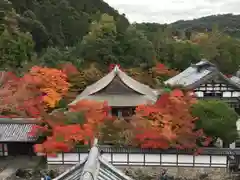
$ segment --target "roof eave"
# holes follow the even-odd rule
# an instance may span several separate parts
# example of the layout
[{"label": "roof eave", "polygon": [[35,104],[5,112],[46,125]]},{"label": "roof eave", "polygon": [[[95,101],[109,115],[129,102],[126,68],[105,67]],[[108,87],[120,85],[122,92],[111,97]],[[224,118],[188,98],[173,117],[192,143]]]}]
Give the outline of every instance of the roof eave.
[{"label": "roof eave", "polygon": [[32,118],[0,118],[0,124],[38,124],[40,121],[40,119]]},{"label": "roof eave", "polygon": [[194,83],[184,87],[186,90],[190,90],[194,89],[198,87],[202,84],[214,77],[214,76],[219,75],[220,72],[217,70],[210,72],[209,74],[204,77],[200,79]]},{"label": "roof eave", "polygon": [[116,174],[121,177],[122,180],[133,180],[133,179],[129,177],[119,170],[112,165],[106,162],[108,161],[104,160],[100,155],[98,158],[100,163],[107,167]]},{"label": "roof eave", "polygon": [[239,90],[240,90],[240,85],[235,82],[229,78],[224,75],[225,74],[220,73],[219,74],[223,79],[224,80],[229,83],[229,84],[233,86]]}]

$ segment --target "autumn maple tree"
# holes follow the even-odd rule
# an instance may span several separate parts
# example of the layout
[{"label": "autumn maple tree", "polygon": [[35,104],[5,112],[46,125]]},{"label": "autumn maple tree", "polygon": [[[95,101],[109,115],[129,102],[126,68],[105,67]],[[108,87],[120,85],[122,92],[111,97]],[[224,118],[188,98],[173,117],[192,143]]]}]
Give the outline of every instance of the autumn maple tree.
[{"label": "autumn maple tree", "polygon": [[47,106],[47,107],[54,108],[56,105],[61,99],[67,93],[69,88],[69,84],[67,81],[67,75],[62,71],[57,69],[44,67],[35,66],[30,69],[29,74],[31,76],[36,80],[32,83],[35,83],[40,90],[44,95],[43,100]]},{"label": "autumn maple tree", "polygon": [[88,65],[90,66],[84,68],[83,70],[78,70],[73,64],[69,63],[63,63],[65,64],[61,64],[60,68],[67,76],[67,80],[70,84],[67,95],[66,94],[66,99],[69,103],[73,101],[79,93],[80,93],[89,85],[96,82],[98,80],[103,77],[103,73],[97,68],[96,64],[92,63]]},{"label": "autumn maple tree", "polygon": [[168,68],[167,66],[161,63],[157,63],[155,67],[152,68],[153,73],[155,78],[162,82],[178,74],[178,71],[177,71],[173,69]]},{"label": "autumn maple tree", "polygon": [[142,105],[138,106],[136,110],[136,114],[131,123],[133,124],[133,129],[135,136],[135,142],[139,145],[144,148],[156,148],[169,149],[167,148],[191,149],[198,150],[199,142],[203,145],[207,145],[211,142],[211,138],[205,136],[202,130],[200,129],[197,130],[195,126],[195,121],[197,121],[197,118],[192,116],[191,111],[191,107],[196,101],[191,92],[185,92],[179,89],[175,89],[174,91],[168,92],[163,93],[155,104],[151,105]]},{"label": "autumn maple tree", "polygon": [[[103,103],[83,100],[69,107],[68,112],[58,111],[54,111],[50,113],[46,112],[45,104],[47,98],[52,95],[46,92],[44,87],[42,90],[43,82],[48,82],[47,76],[51,74],[45,68],[46,74],[44,74],[41,68],[33,67],[30,72],[21,77],[17,77],[12,73],[8,73],[8,78],[3,83],[0,89],[0,109],[2,116],[7,117],[35,118],[37,125],[34,126],[28,136],[37,136],[44,137],[44,141],[41,143],[34,146],[35,151],[45,154],[54,154],[58,152],[63,152],[70,151],[76,144],[81,143],[86,144],[92,141],[94,137],[99,137],[98,128],[105,120],[109,120],[108,115],[109,110],[107,104]],[[65,92],[64,88],[66,84],[61,81],[54,81],[56,77],[48,77],[53,79],[52,85],[56,83],[55,91],[61,93],[60,88],[61,86]],[[64,77],[63,71],[52,71],[54,73],[62,72],[63,74],[58,74],[59,78]]]},{"label": "autumn maple tree", "polygon": [[43,97],[41,91],[37,88],[36,83],[39,80],[27,74],[22,77],[18,77],[14,74],[10,72],[8,72],[5,79],[4,80],[1,85],[0,92],[0,111],[2,116],[13,117],[38,117],[40,113],[41,106],[42,108],[42,103]]},{"label": "autumn maple tree", "polygon": [[[66,79],[67,71],[74,71],[71,66],[61,70],[39,67],[34,67],[22,77],[16,77],[13,73],[9,73],[7,79],[3,81],[0,90],[0,108],[1,114],[10,117],[27,117],[34,118],[38,120],[29,135],[36,136],[45,137],[42,143],[36,144],[34,147],[35,151],[44,154],[55,154],[59,152],[68,152],[78,144],[87,144],[92,141],[95,137],[103,137],[102,130],[107,121],[114,119],[108,116],[109,108],[106,103],[84,100],[82,100],[73,105],[69,106],[67,111],[56,110],[50,113],[46,109],[46,103],[52,108],[60,98],[66,94],[70,86]],[[202,130],[196,129],[195,124],[196,118],[191,115],[191,107],[196,101],[191,92],[186,92],[176,88],[175,90],[161,94],[159,100],[154,104],[139,105],[136,109],[136,114],[132,119],[129,124],[125,124],[124,128],[119,128],[125,132],[119,134],[123,142],[133,145],[141,145],[142,147],[159,148],[167,149],[172,147],[179,148],[197,149],[199,144],[207,145],[212,140],[205,136]],[[119,123],[109,123],[118,129]],[[110,141],[114,141],[111,137]],[[52,89],[52,91],[47,90]],[[54,92],[54,94],[49,93]]]},{"label": "autumn maple tree", "polygon": [[50,155],[59,152],[68,152],[78,144],[80,143],[87,144],[93,141],[95,137],[99,137],[99,131],[100,125],[106,121],[111,119],[108,115],[109,108],[108,108],[107,104],[103,103],[85,100],[83,100],[69,107],[69,112],[58,112],[50,115],[46,115],[42,120],[42,125],[36,125],[32,130],[30,134],[33,135],[43,135],[47,136],[46,140],[41,144],[37,144],[34,146],[36,152],[42,153]]}]

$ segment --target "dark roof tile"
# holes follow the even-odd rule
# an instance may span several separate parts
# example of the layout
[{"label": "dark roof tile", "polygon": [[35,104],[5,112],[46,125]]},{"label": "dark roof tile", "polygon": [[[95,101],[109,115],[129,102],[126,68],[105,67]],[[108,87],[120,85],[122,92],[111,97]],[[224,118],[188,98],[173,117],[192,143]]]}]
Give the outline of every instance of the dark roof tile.
[{"label": "dark roof tile", "polygon": [[[77,103],[79,100],[84,99],[89,99],[90,95],[95,96],[94,94],[97,92],[98,92],[106,87],[113,81],[116,76],[118,76],[123,83],[130,88],[140,94],[138,97],[142,95],[143,96],[144,96],[145,101],[150,101],[155,102],[158,98],[159,92],[154,89],[150,88],[150,87],[135,80],[129,76],[124,72],[119,69],[118,66],[115,66],[115,67],[112,71],[102,78],[93,84],[89,86],[78,96],[77,97],[70,105],[73,104]],[[132,102],[135,106],[139,102],[133,102],[133,99]],[[126,100],[127,98],[125,97],[124,99]],[[104,100],[107,101],[108,99]]]},{"label": "dark roof tile", "polygon": [[37,137],[30,136],[29,133],[35,124],[34,122],[30,123],[22,122],[21,120],[15,121],[17,120],[11,122],[8,120],[0,119],[0,142],[32,142],[37,140]]},{"label": "dark roof tile", "polygon": [[240,84],[237,83],[232,79],[227,78],[226,76],[221,73],[215,65],[205,60],[203,60],[198,63],[189,67],[177,75],[171,78],[164,82],[166,85],[177,86],[175,85],[180,85],[188,89],[192,89],[197,87],[201,84],[211,79],[212,77],[219,76],[222,80],[238,89],[240,89]]}]

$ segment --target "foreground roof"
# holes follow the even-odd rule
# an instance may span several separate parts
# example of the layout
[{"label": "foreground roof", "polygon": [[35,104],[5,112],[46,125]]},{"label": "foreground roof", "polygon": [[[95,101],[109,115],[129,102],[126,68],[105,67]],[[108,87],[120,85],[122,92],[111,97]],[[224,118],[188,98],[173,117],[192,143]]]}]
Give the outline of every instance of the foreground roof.
[{"label": "foreground roof", "polygon": [[219,71],[217,67],[213,64],[206,60],[203,60],[198,63],[194,65],[192,65],[185,70],[173,77],[164,82],[164,83],[172,86],[175,85],[180,85],[186,88],[187,89],[192,89],[197,87],[201,84],[206,82],[216,76],[220,77],[222,80],[238,89],[240,89],[240,84],[237,83],[231,79],[228,78]]},{"label": "foreground roof", "polygon": [[240,85],[240,78],[236,76],[233,76],[229,79],[232,79],[230,80],[234,82],[239,85]]},{"label": "foreground roof", "polygon": [[32,120],[25,120],[17,118],[12,119],[4,118],[0,118],[0,142],[33,142],[37,140],[37,137],[29,136],[29,133],[34,125],[36,125],[36,122]]},{"label": "foreground roof", "polygon": [[88,156],[85,160],[74,166],[70,169],[66,171],[62,174],[52,180],[132,180],[131,178],[127,176],[122,172],[113,166],[101,157],[97,144],[97,140],[96,139],[94,145],[91,149]]},{"label": "foreground roof", "polygon": [[[120,70],[118,66],[115,66],[115,67],[112,71],[102,78],[95,83],[87,87],[70,105],[74,104],[83,99],[87,99],[101,101],[107,101],[110,106],[135,106],[140,104],[144,104],[148,102],[150,102],[154,103],[158,98],[159,93],[155,90],[146,85],[143,84],[135,80],[129,76],[124,72]],[[118,78],[124,85],[125,86],[132,90],[134,93],[122,94],[117,93],[115,94],[103,93],[99,93],[98,95],[98,92],[102,90],[108,86],[113,82],[115,78]],[[141,97],[140,99],[138,98]]]}]

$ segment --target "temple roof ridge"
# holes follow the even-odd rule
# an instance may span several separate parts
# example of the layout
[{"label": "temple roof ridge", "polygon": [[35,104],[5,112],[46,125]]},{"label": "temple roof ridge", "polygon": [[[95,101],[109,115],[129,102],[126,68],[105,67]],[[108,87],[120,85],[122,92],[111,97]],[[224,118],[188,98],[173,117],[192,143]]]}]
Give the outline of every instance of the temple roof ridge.
[{"label": "temple roof ridge", "polygon": [[223,80],[227,83],[233,86],[238,89],[240,89],[240,85],[235,82],[231,79],[227,77],[222,73],[219,70],[216,65],[209,61],[205,59],[202,59],[201,61],[195,64],[190,65],[190,66],[180,73],[173,77],[172,77],[164,82],[164,84],[173,86],[178,85],[180,85],[186,88],[187,89],[192,89],[199,86],[199,85],[216,76],[220,77]]},{"label": "temple roof ridge", "polygon": [[97,140],[98,139],[95,139],[92,147],[87,158],[83,161],[74,166],[57,177],[52,180],[120,180],[118,179],[125,180],[133,180],[133,179],[127,176],[122,172],[105,160],[104,159],[101,155],[99,151]]},{"label": "temple roof ridge", "polygon": [[83,92],[78,95],[76,99],[71,103],[68,105],[71,105],[77,103],[79,100],[87,98],[87,97],[95,95],[98,92],[102,90],[108,86],[113,81],[116,76],[128,87],[134,91],[138,94],[145,96],[145,98],[149,100],[154,102],[157,100],[158,96],[157,90],[153,89],[147,85],[141,83],[129,76],[124,72],[116,65],[109,73],[91,85],[87,86]]}]

